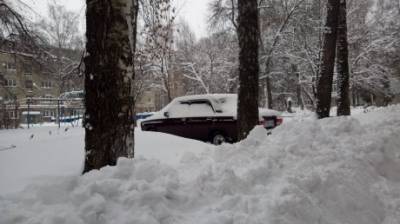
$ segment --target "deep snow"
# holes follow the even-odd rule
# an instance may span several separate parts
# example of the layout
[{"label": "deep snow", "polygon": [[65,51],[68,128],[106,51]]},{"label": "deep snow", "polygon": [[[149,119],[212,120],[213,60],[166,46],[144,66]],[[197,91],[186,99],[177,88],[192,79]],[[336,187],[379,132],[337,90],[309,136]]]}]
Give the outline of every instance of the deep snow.
[{"label": "deep snow", "polygon": [[[77,176],[82,172],[84,153],[84,129],[77,127],[73,128],[69,124],[59,129],[53,125],[44,125],[30,129],[10,130],[0,130],[0,195],[2,195],[22,190],[26,186],[34,182],[41,182],[43,178],[50,176],[68,176],[72,175]],[[135,149],[135,154],[138,158],[143,157],[149,159],[162,159],[162,162],[171,165],[178,164],[183,154],[191,152],[194,153],[201,153],[204,149],[213,147],[214,146],[200,142],[161,133],[143,132],[137,130],[135,134],[136,138]]]},{"label": "deep snow", "polygon": [[[0,196],[0,223],[44,223],[100,223],[201,223],[214,224],[227,223],[301,224],[399,224],[400,217],[400,106],[391,106],[350,117],[332,118],[317,121],[307,114],[298,119],[294,118],[275,129],[269,137],[263,128],[255,128],[246,140],[233,145],[223,145],[215,148],[198,142],[187,140],[187,149],[191,146],[198,147],[201,151],[184,152],[179,155],[180,161],[163,162],[141,158],[132,160],[121,159],[116,167],[106,167],[99,171],[94,171],[82,176],[73,175],[42,178],[40,182],[30,185],[20,193]],[[154,144],[160,148],[147,150],[163,153],[168,144]],[[57,145],[50,146],[44,150],[57,150]],[[0,152],[1,159],[4,152],[11,154],[12,150]],[[60,149],[59,157],[65,156]],[[150,137],[158,142],[159,137]],[[1,176],[5,167],[1,166]],[[32,160],[36,159],[32,152]],[[172,143],[176,147],[181,147]]]}]

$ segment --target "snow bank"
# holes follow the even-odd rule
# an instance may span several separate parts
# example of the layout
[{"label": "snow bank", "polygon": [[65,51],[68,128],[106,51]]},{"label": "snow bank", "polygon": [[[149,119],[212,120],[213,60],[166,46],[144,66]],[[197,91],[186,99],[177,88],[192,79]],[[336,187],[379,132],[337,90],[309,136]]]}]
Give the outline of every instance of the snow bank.
[{"label": "snow bank", "polygon": [[[34,182],[42,182],[44,177],[53,176],[79,176],[83,170],[84,150],[84,129],[80,127],[65,126],[60,129],[54,126],[46,126],[36,127],[29,129],[7,130],[0,130],[0,196],[10,193],[20,191],[26,186]],[[176,165],[186,153],[197,154],[208,148],[213,148],[214,146],[201,142],[162,133],[150,132],[143,132],[137,129],[135,132],[135,154],[137,158],[156,159],[162,159],[162,163]]]},{"label": "snow bank", "polygon": [[162,164],[155,160],[138,159],[134,160],[121,159],[116,167],[107,167],[99,171],[94,171],[80,177],[57,177],[29,187],[21,193],[0,198],[0,224],[25,223],[76,223],[120,223],[150,224],[155,223],[197,223],[202,224],[239,223],[294,224],[311,224],[315,223],[332,224],[389,224],[398,223],[400,212],[400,107],[396,106],[365,114],[362,119],[354,118],[332,118],[319,121],[312,119],[300,121],[296,120],[286,123],[275,129],[272,135],[267,136],[265,129],[259,128],[254,129],[248,139],[234,145],[223,145],[215,150],[207,151],[200,155],[186,153],[178,167]]}]

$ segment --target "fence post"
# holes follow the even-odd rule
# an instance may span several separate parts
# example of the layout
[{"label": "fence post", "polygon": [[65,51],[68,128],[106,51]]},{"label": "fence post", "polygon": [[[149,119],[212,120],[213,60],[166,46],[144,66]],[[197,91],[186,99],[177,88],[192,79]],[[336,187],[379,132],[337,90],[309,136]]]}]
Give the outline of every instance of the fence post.
[{"label": "fence post", "polygon": [[60,118],[60,100],[58,97],[57,102],[57,116],[58,124],[58,128],[60,128],[60,121],[61,123]]},{"label": "fence post", "polygon": [[28,130],[30,127],[30,105],[31,101],[29,97],[27,100],[27,120]]}]

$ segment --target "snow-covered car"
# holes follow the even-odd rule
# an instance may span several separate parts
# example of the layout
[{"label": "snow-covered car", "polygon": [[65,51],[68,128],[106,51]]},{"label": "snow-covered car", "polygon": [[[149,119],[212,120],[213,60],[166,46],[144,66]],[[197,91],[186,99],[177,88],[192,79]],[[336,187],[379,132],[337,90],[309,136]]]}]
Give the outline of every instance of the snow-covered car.
[{"label": "snow-covered car", "polygon": [[[237,94],[207,94],[205,95],[195,95],[179,97],[175,99],[161,110],[150,117],[142,120],[141,127],[143,131],[153,131],[167,133],[179,136],[213,143],[214,144],[220,144],[224,142],[237,142]],[[259,120],[261,125],[268,129],[274,128],[282,123],[282,119],[277,111],[259,108]]]}]

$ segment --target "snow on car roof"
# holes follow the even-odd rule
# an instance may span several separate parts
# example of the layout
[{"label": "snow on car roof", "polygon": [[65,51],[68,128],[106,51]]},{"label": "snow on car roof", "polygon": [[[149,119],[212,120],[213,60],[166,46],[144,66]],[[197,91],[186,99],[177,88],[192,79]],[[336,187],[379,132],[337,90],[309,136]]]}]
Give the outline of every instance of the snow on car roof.
[{"label": "snow on car roof", "polygon": [[205,99],[214,99],[231,98],[237,98],[237,94],[203,94],[199,95],[190,95],[178,97],[173,100],[182,101],[198,100]]},{"label": "snow on car roof", "polygon": [[[174,99],[166,106],[160,111],[155,113],[154,115],[145,120],[157,119],[161,119],[166,118],[163,113],[168,112],[168,116],[173,117],[191,117],[214,116],[223,116],[236,117],[237,111],[237,94],[204,94],[200,95],[190,95],[178,97]],[[269,110],[264,108],[260,108],[260,118],[267,116],[275,116],[279,115],[279,112],[273,110]],[[209,101],[214,111],[211,110],[209,106],[205,105],[197,104],[190,104],[204,100]],[[188,103],[186,106],[181,103]]]}]

